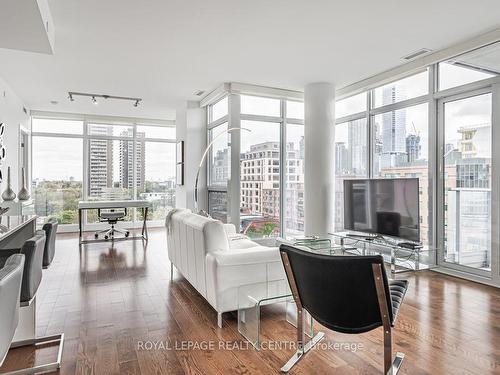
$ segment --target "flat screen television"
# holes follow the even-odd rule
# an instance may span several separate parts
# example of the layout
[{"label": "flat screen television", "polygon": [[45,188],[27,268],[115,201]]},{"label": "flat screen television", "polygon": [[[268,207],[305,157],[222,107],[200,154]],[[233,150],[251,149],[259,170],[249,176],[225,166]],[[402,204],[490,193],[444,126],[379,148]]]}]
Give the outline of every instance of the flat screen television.
[{"label": "flat screen television", "polygon": [[419,196],[419,178],[401,178],[399,179],[362,179],[344,180],[344,228],[348,230],[371,233],[396,237],[420,243]]}]

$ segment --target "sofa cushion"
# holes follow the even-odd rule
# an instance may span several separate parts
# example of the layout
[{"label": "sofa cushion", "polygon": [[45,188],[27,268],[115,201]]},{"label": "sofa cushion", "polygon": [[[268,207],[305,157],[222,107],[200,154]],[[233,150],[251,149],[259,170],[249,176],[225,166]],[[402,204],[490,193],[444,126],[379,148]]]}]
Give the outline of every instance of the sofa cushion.
[{"label": "sofa cushion", "polygon": [[262,247],[256,243],[251,240],[247,237],[247,236],[238,234],[236,235],[232,235],[228,236],[229,247],[231,250],[246,249],[258,247]]}]

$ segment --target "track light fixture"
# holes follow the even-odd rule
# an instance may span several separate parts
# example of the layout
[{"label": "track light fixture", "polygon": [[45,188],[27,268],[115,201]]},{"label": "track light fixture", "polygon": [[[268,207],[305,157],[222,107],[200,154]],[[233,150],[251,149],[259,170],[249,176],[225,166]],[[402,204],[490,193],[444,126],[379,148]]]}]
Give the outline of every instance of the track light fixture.
[{"label": "track light fixture", "polygon": [[77,96],[90,97],[93,104],[96,105],[98,104],[97,98],[110,99],[123,100],[132,101],[134,107],[138,107],[140,103],[142,100],[141,98],[127,97],[109,95],[101,94],[86,93],[76,92],[68,92],[68,98],[71,102],[75,101],[74,95],[75,96]]}]

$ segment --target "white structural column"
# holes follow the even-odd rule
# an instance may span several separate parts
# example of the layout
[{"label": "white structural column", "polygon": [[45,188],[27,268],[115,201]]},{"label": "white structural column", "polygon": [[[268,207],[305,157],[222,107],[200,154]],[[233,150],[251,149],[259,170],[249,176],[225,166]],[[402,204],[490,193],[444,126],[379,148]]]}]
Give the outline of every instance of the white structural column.
[{"label": "white structural column", "polygon": [[[199,107],[199,102],[187,101],[178,105],[176,113],[176,131],[177,141],[184,141],[184,186],[176,186],[176,207],[181,208],[188,208],[194,211],[194,193],[195,179],[199,164],[206,146],[206,121],[205,110]],[[207,205],[206,168],[202,168],[200,175],[198,187],[198,204],[200,210],[207,210]]]},{"label": "white structural column", "polygon": [[327,83],[313,83],[306,86],[304,93],[305,117],[305,158],[304,162],[305,180],[305,235],[323,235],[333,230],[334,200],[334,143],[335,121],[334,109],[335,101],[335,90],[334,85]]}]

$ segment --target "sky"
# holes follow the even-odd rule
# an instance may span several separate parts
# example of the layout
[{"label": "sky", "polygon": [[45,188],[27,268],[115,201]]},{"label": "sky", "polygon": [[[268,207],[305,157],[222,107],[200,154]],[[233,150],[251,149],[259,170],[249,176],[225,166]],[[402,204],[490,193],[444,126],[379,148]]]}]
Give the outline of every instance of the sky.
[{"label": "sky", "polygon": [[[83,171],[83,139],[73,138],[62,138],[34,136],[33,139],[33,172],[32,170],[33,179],[48,180],[68,180],[72,178],[77,181],[82,181]],[[151,181],[164,181],[175,177],[175,143],[146,142],[145,146],[146,150],[146,180]],[[113,141],[113,156],[114,158],[113,169],[114,180],[117,181],[119,177],[119,141]]]}]

